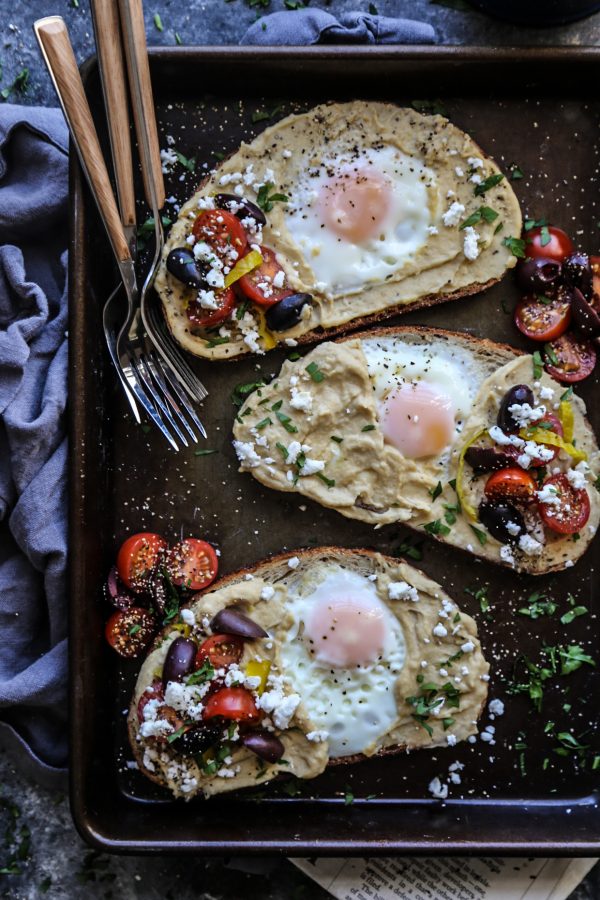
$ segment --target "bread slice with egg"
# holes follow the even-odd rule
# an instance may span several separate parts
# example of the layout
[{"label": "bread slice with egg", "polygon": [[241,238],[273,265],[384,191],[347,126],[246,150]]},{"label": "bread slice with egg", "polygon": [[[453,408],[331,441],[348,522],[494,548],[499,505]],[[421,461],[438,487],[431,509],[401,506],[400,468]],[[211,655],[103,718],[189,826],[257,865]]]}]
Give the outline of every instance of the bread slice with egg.
[{"label": "bread slice with egg", "polygon": [[[368,550],[323,547],[279,555],[225,577],[193,600],[160,634],[142,666],[131,703],[128,722],[131,747],[140,770],[153,781],[185,799],[256,786],[285,774],[309,780],[323,772],[328,765],[353,763],[368,757],[436,747],[451,746],[477,732],[477,720],[487,699],[489,670],[478,639],[476,622],[457,607],[438,584],[406,562]],[[202,755],[186,756],[177,751],[177,738],[169,742],[167,733],[152,736],[155,707],[139,715],[140,703],[147,691],[162,678],[164,662],[172,642],[183,634],[200,646],[211,633],[210,623],[219,610],[236,608],[266,630],[269,637],[246,641],[239,665],[241,679],[251,663],[268,661],[269,675],[261,693],[253,693],[265,719],[259,725],[277,736],[285,747],[280,762],[267,763],[241,743],[239,735]],[[186,678],[175,692],[168,685],[163,699],[182,696]],[[193,713],[177,710],[183,720],[203,715],[196,705]],[[278,716],[286,705],[285,722]],[[217,755],[218,768],[210,764]]]},{"label": "bread slice with egg", "polygon": [[[600,522],[600,505],[596,481],[600,467],[598,444],[587,419],[584,402],[574,394],[560,406],[565,389],[544,372],[538,372],[534,359],[505,345],[454,332],[413,326],[373,330],[319,345],[300,360],[285,362],[273,382],[248,397],[233,423],[233,438],[241,468],[267,487],[303,495],[350,518],[380,526],[401,523],[488,560],[533,574],[557,571],[574,564],[588,548]],[[578,480],[585,478],[591,513],[577,539],[542,528],[534,516],[535,502],[526,512],[528,538],[501,543],[482,524],[478,517],[487,476],[477,476],[464,459],[466,448],[477,442],[493,444],[488,431],[496,425],[499,406],[508,389],[519,384],[531,385],[537,403],[557,415],[565,404],[572,421],[572,455],[562,450],[551,466],[569,473],[580,459]]]},{"label": "bread slice with egg", "polygon": [[[209,359],[229,359],[253,352],[262,353],[280,343],[290,346],[341,333],[355,325],[366,325],[403,312],[476,293],[496,283],[516,262],[504,239],[521,235],[522,219],[518,201],[508,180],[468,134],[440,115],[427,115],[388,103],[357,101],[321,105],[304,113],[288,116],[270,127],[218,165],[182,207],[168,237],[155,283],[173,339],[192,354]],[[281,287],[309,299],[295,318],[287,316],[273,326],[273,309],[239,303],[225,319],[209,327],[193,326],[186,311],[191,305],[215,309],[214,295],[187,286],[167,270],[168,253],[178,248],[202,257],[202,248],[191,233],[195,221],[226,190],[236,198],[262,204],[267,224],[256,229],[246,217],[249,246],[263,245],[274,251],[286,277]],[[219,271],[210,271],[210,286],[229,278],[234,261],[227,259],[226,264],[207,254]]]}]

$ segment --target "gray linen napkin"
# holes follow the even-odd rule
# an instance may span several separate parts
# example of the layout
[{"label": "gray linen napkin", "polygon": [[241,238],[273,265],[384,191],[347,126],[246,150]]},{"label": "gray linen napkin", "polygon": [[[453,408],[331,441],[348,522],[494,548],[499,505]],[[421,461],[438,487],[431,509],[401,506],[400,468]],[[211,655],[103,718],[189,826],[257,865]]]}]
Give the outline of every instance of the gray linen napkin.
[{"label": "gray linen napkin", "polygon": [[66,507],[67,294],[66,281],[68,133],[60,110],[2,105],[0,109],[0,630],[0,744],[11,751],[23,768],[49,787],[61,785],[67,756],[66,713],[67,656],[66,559],[67,546]]},{"label": "gray linen napkin", "polygon": [[277,12],[260,18],[248,28],[240,43],[256,45],[311,45],[319,43],[410,44],[435,42],[435,31],[431,25],[410,19],[394,18],[360,12],[346,12],[341,14],[339,20],[327,11],[315,8],[306,8],[297,10]]}]

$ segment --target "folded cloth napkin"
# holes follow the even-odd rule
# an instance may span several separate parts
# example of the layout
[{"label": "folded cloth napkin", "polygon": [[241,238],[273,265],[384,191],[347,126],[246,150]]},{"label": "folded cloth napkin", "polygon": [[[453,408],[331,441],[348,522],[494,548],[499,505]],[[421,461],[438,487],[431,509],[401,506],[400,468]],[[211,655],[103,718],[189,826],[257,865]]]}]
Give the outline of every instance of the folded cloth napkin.
[{"label": "folded cloth napkin", "polygon": [[315,8],[306,8],[297,10],[277,12],[260,18],[250,26],[241,40],[240,44],[265,45],[310,45],[319,43],[412,44],[435,42],[435,31],[431,25],[410,19],[394,18],[360,12],[346,12],[341,14],[339,20],[327,11]]},{"label": "folded cloth napkin", "polygon": [[67,304],[66,281],[68,133],[60,110],[0,105],[0,629],[0,745],[13,752],[17,762],[48,787],[58,787],[63,782],[67,755],[66,711],[67,653],[66,552],[67,548],[66,497]]}]

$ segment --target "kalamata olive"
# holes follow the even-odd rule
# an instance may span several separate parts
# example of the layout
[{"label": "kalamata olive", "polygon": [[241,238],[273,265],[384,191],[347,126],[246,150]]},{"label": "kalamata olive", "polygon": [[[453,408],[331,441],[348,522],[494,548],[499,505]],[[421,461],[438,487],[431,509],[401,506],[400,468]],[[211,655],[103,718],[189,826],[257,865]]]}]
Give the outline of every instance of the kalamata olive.
[{"label": "kalamata olive", "polygon": [[238,197],[234,195],[220,193],[215,196],[215,204],[218,208],[230,211],[240,219],[250,217],[254,219],[259,225],[264,226],[267,220],[262,210],[256,205],[250,201]]},{"label": "kalamata olive", "polygon": [[465,460],[474,470],[475,474],[479,474],[511,467],[515,464],[515,459],[508,454],[490,447],[472,447],[468,448],[465,454]]},{"label": "kalamata olive", "polygon": [[519,260],[515,269],[517,282],[520,288],[526,293],[541,293],[549,287],[557,282],[561,276],[561,271],[562,267],[560,262],[550,259],[540,258],[538,259],[529,259]]},{"label": "kalamata olive", "polygon": [[178,636],[171,644],[168,650],[163,667],[162,679],[164,687],[169,682],[181,682],[186,675],[190,673],[193,667],[197,651],[197,647],[194,641]]},{"label": "kalamata olive", "polygon": [[497,421],[498,426],[505,432],[510,433],[517,432],[520,427],[508,409],[514,404],[528,404],[533,407],[534,405],[534,396],[532,390],[526,385],[520,384],[510,388],[504,396],[501,402],[498,414]]},{"label": "kalamata olive", "polygon": [[269,636],[265,630],[250,618],[243,613],[230,607],[226,607],[218,612],[213,618],[209,625],[214,633],[222,633],[240,636],[247,639],[265,638]]},{"label": "kalamata olive", "polygon": [[[525,532],[525,526],[523,516],[515,506],[508,502],[496,503],[482,502],[479,507],[479,517],[481,522],[487,529],[492,536],[502,543],[513,543],[517,541],[520,535]],[[514,527],[509,530],[509,523],[514,526],[518,526],[518,532]]]},{"label": "kalamata olive", "polygon": [[259,730],[253,730],[245,733],[242,738],[242,743],[249,749],[262,759],[268,762],[275,763],[283,756],[285,749],[281,740],[273,734],[267,731]]},{"label": "kalamata olive", "polygon": [[591,299],[592,295],[592,286],[593,276],[589,257],[586,253],[576,252],[567,257],[562,264],[562,270],[564,281],[573,287],[579,289],[585,297]]},{"label": "kalamata olive", "polygon": [[168,272],[185,285],[199,289],[205,287],[206,283],[198,266],[193,252],[188,247],[179,247],[172,249],[168,255],[166,264]]},{"label": "kalamata olive", "polygon": [[215,723],[203,723],[194,726],[185,731],[179,738],[172,742],[172,746],[175,751],[185,756],[191,756],[203,752],[220,741],[223,736],[223,728]]},{"label": "kalamata olive", "polygon": [[266,323],[269,329],[273,331],[284,331],[292,328],[298,324],[301,320],[304,307],[312,301],[312,295],[305,293],[297,293],[285,297],[277,303],[271,306],[266,313]]},{"label": "kalamata olive", "polygon": [[587,301],[580,290],[574,288],[571,306],[572,316],[577,330],[583,335],[590,338],[600,334],[600,315],[593,305]]},{"label": "kalamata olive", "polygon": [[118,576],[116,567],[112,567],[108,575],[104,593],[108,602],[116,608],[122,610],[128,609],[134,605],[134,598],[129,592]]}]

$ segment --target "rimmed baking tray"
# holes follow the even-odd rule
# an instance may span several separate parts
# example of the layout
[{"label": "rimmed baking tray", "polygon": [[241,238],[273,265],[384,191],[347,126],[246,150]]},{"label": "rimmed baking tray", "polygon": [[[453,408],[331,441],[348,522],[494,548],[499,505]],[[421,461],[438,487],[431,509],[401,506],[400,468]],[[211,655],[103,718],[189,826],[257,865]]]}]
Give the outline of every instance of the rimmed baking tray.
[{"label": "rimmed baking tray", "polygon": [[[172,454],[156,431],[132,425],[103,345],[100,308],[117,280],[104,237],[75,162],[72,167],[72,238],[70,268],[71,785],[73,817],[83,837],[106,850],[307,855],[374,854],[596,854],[600,849],[598,772],[554,753],[546,722],[597,742],[599,670],[586,665],[563,681],[568,693],[547,689],[542,715],[535,714],[527,697],[509,697],[506,690],[518,652],[537,660],[543,644],[597,645],[596,592],[593,546],[574,570],[548,578],[519,577],[425,540],[421,566],[478,619],[482,641],[493,668],[490,696],[504,699],[507,713],[494,721],[495,741],[369,761],[354,767],[335,767],[291,797],[275,785],[256,796],[242,795],[176,804],[129,766],[124,713],[138,666],[121,664],[103,643],[103,628],[108,612],[101,599],[101,586],[121,539],[130,532],[153,529],[173,539],[181,532],[203,535],[220,546],[223,574],[284,548],[336,543],[397,553],[407,534],[393,525],[377,531],[296,497],[266,491],[247,475],[239,475],[229,438],[234,409],[229,395],[236,384],[276,373],[285,354],[221,364],[192,363],[211,392],[202,413],[214,455]],[[506,169],[516,163],[525,177],[513,183],[527,213],[561,224],[588,250],[596,250],[598,234],[598,142],[600,49],[497,50],[470,48],[223,48],[153,49],[150,56],[163,147],[169,134],[182,154],[196,158],[196,174],[181,181],[182,167],[167,180],[167,194],[186,199],[204,168],[282,115],[323,101],[362,98],[439,105]],[[522,346],[509,316],[517,294],[510,276],[485,294],[404,316],[401,321],[448,327]],[[544,590],[559,602],[558,615],[533,621],[516,613],[533,589]],[[431,798],[426,785],[456,760],[465,763],[461,785],[454,785],[445,804]],[[97,122],[103,121],[98,72],[93,60],[82,71]],[[568,625],[559,623],[569,592],[591,611]],[[596,427],[600,425],[596,378],[581,389]],[[487,584],[491,608],[485,616],[471,591]]]}]

